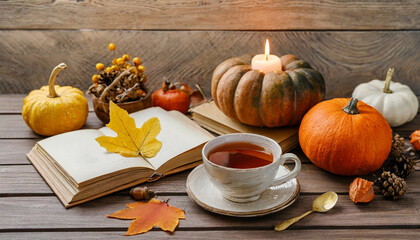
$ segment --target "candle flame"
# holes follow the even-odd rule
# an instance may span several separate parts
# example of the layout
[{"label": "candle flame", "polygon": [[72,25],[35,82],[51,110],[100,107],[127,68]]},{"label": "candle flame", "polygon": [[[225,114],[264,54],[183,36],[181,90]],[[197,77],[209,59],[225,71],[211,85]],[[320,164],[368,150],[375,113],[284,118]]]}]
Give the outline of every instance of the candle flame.
[{"label": "candle flame", "polygon": [[268,62],[268,59],[270,54],[270,50],[269,43],[268,39],[266,39],[265,50],[265,57]]}]

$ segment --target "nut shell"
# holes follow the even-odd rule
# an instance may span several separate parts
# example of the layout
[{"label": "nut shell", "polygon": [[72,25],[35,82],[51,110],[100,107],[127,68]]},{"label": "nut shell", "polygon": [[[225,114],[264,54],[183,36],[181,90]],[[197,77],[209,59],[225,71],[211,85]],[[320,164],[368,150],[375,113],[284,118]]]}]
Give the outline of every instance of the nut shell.
[{"label": "nut shell", "polygon": [[148,187],[135,187],[130,190],[130,195],[136,200],[147,200],[153,198],[155,195],[155,193],[147,188]]}]

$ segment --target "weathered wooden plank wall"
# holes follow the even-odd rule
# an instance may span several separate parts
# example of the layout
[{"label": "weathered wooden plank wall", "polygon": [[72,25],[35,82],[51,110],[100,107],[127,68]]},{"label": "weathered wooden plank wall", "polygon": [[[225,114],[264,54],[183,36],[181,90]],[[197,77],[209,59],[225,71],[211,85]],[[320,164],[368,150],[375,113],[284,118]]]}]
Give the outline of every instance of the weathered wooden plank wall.
[{"label": "weathered wooden plank wall", "polygon": [[160,30],[164,29],[177,30],[294,30],[298,29],[327,30],[335,29],[360,30],[372,30],[417,29],[420,24],[420,18],[418,11],[420,3],[416,0],[402,0],[398,1],[380,0],[325,0],[321,1],[305,0],[203,0],[196,1],[186,0],[161,0],[157,1],[143,0],[128,1],[120,0],[32,0],[30,1],[2,1],[0,12],[0,27],[4,29],[105,29]]},{"label": "weathered wooden plank wall", "polygon": [[53,67],[61,62],[66,62],[70,68],[59,75],[58,84],[75,86],[86,90],[90,84],[91,75],[95,73],[94,65],[98,62],[109,63],[112,57],[106,46],[110,42],[116,43],[118,54],[128,53],[139,56],[143,59],[149,81],[148,86],[151,91],[159,87],[164,77],[178,81],[193,83],[200,82],[207,94],[210,90],[210,80],[213,69],[224,59],[249,53],[253,54],[262,53],[265,37],[270,39],[273,54],[292,53],[308,61],[325,76],[327,87],[327,98],[349,96],[356,85],[374,78],[384,78],[387,68],[392,65],[396,67],[395,79],[410,86],[416,94],[420,96],[420,30],[419,0],[393,1],[345,1],[333,0],[317,2],[307,0],[295,1],[257,1],[245,0],[223,1],[174,1],[170,0],[152,1],[82,1],[66,0],[38,1],[0,1],[0,93],[26,93],[45,84]]},{"label": "weathered wooden plank wall", "polygon": [[265,37],[270,39],[274,54],[292,53],[308,61],[325,76],[327,87],[327,97],[349,96],[357,84],[376,78],[384,78],[387,68],[393,64],[396,68],[395,79],[410,85],[420,96],[420,86],[418,78],[420,74],[420,31],[394,32],[338,32],[334,31],[310,32],[243,32],[193,31],[71,31],[54,30],[40,31],[14,30],[12,31],[0,31],[0,47],[3,51],[0,58],[0,93],[24,93],[46,84],[51,70],[60,62],[66,62],[69,69],[59,74],[58,84],[69,84],[86,90],[91,83],[91,77],[96,71],[94,65],[98,62],[110,63],[113,57],[107,48],[108,41],[116,42],[119,54],[128,53],[139,56],[143,59],[149,81],[148,86],[152,89],[159,87],[164,77],[178,81],[194,82],[199,81],[209,93],[212,70],[224,59],[249,53],[256,54],[262,52]]}]

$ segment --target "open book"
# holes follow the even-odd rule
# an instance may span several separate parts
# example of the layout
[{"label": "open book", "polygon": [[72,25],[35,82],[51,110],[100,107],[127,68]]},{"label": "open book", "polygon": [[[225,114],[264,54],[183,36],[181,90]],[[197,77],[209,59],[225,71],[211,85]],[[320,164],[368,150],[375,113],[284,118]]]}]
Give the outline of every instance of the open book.
[{"label": "open book", "polygon": [[221,112],[213,101],[201,104],[195,107],[191,110],[192,114],[192,119],[205,128],[215,133],[220,135],[232,133],[252,133],[262,135],[271,138],[279,144],[284,152],[288,152],[298,145],[298,126],[273,128],[257,127],[246,125],[231,119]]},{"label": "open book", "polygon": [[161,177],[197,166],[202,162],[201,149],[206,142],[214,137],[184,115],[177,111],[166,111],[155,106],[129,115],[135,120],[137,127],[141,127],[144,122],[153,117],[160,119],[161,129],[157,139],[162,142],[162,147],[155,157],[146,159],[140,157],[124,157],[115,153],[109,153],[96,142],[95,138],[104,135],[116,137],[116,133],[107,127],[96,130],[79,130],[58,135],[39,141],[27,155],[29,159],[62,202],[66,208],[139,184],[146,181],[154,181]]}]

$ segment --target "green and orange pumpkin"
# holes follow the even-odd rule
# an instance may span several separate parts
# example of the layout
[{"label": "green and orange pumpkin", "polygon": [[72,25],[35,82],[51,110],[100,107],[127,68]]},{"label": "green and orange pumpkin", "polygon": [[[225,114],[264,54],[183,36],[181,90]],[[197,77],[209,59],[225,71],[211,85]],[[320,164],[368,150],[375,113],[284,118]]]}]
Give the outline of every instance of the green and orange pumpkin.
[{"label": "green and orange pumpkin", "polygon": [[325,83],[322,75],[311,67],[307,62],[298,59],[295,55],[281,55],[282,69],[284,71],[264,73],[258,70],[252,70],[251,65],[252,56],[248,56],[231,58],[221,63],[214,71],[212,79],[211,92],[215,103],[222,112],[229,117],[235,120],[249,125],[263,127],[278,127],[298,124],[306,112],[313,106],[322,100],[325,95]]}]

